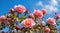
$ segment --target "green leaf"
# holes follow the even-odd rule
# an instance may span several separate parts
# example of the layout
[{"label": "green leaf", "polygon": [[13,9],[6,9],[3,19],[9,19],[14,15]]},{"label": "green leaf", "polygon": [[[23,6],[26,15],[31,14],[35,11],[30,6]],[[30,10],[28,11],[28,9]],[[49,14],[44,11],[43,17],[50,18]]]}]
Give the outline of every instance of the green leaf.
[{"label": "green leaf", "polygon": [[27,18],[25,17],[27,16],[22,16],[23,19]]}]

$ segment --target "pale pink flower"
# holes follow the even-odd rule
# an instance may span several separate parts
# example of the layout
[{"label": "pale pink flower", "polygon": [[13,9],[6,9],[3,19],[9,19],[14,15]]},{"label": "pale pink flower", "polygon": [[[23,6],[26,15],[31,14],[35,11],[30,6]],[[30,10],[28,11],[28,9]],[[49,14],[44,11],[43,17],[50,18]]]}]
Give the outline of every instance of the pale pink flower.
[{"label": "pale pink flower", "polygon": [[34,15],[33,14],[29,14],[30,19],[31,18],[34,18]]},{"label": "pale pink flower", "polygon": [[48,24],[53,25],[57,24],[56,23],[54,18],[48,18],[47,20]]},{"label": "pale pink flower", "polygon": [[25,8],[23,5],[15,5],[15,10],[20,13],[24,13],[26,9]]},{"label": "pale pink flower", "polygon": [[26,28],[32,28],[35,24],[34,20],[30,19],[32,18],[28,18],[22,21],[22,25]]},{"label": "pale pink flower", "polygon": [[50,31],[50,28],[46,27],[45,27],[44,31],[47,33],[51,32]]},{"label": "pale pink flower", "polygon": [[42,9],[43,14],[46,14],[47,12],[47,10],[46,9]]},{"label": "pale pink flower", "polygon": [[60,14],[56,14],[56,18],[60,18]]},{"label": "pale pink flower", "polygon": [[39,10],[34,10],[34,15],[40,18],[44,17],[43,16],[43,12]]},{"label": "pale pink flower", "polygon": [[6,23],[6,16],[1,16],[0,19],[1,22]]}]

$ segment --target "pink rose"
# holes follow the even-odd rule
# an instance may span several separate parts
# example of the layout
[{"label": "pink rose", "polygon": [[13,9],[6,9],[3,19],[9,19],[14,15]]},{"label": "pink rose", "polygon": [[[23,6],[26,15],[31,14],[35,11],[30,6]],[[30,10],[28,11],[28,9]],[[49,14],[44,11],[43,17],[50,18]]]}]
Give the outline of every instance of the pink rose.
[{"label": "pink rose", "polygon": [[47,22],[49,23],[47,24],[53,25],[57,24],[56,23],[54,18],[48,18]]},{"label": "pink rose", "polygon": [[18,6],[15,5],[15,9],[17,12],[22,13],[26,11],[24,10],[26,10],[24,6],[20,5],[16,5]]},{"label": "pink rose", "polygon": [[56,14],[56,17],[57,19],[60,18],[60,14]]},{"label": "pink rose", "polygon": [[39,10],[34,10],[34,15],[40,18],[44,17],[43,16],[43,12]]},{"label": "pink rose", "polygon": [[6,23],[6,16],[1,16],[0,19],[1,22]]},{"label": "pink rose", "polygon": [[45,27],[44,31],[47,33],[51,32],[50,31],[50,28],[46,27]]},{"label": "pink rose", "polygon": [[30,18],[28,18],[22,21],[22,25],[26,28],[32,28],[35,24],[35,22]]},{"label": "pink rose", "polygon": [[16,30],[19,30],[20,28],[20,26],[18,24],[16,27]]},{"label": "pink rose", "polygon": [[33,14],[29,14],[30,19],[31,18],[34,18],[34,15]]},{"label": "pink rose", "polygon": [[43,14],[46,14],[47,12],[47,10],[46,9],[42,9]]},{"label": "pink rose", "polygon": [[14,9],[12,8],[10,8],[10,13],[14,13]]}]

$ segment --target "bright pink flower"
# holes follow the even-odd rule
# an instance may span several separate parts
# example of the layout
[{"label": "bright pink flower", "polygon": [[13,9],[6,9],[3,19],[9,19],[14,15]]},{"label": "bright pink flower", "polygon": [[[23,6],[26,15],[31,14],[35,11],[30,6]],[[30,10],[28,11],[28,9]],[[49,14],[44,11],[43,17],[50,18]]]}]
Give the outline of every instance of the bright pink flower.
[{"label": "bright pink flower", "polygon": [[47,22],[49,23],[47,24],[53,25],[57,24],[56,23],[54,18],[48,18]]},{"label": "bright pink flower", "polygon": [[15,10],[20,13],[26,12],[24,11],[26,10],[24,6],[20,5],[16,5],[18,6],[15,6]]},{"label": "bright pink flower", "polygon": [[10,8],[10,13],[14,13],[14,9],[12,8]]},{"label": "bright pink flower", "polygon": [[60,18],[60,14],[56,14],[56,18]]},{"label": "bright pink flower", "polygon": [[16,30],[19,30],[20,28],[20,26],[18,24],[16,27]]},{"label": "bright pink flower", "polygon": [[43,14],[46,14],[47,12],[47,10],[46,9],[42,9]]},{"label": "bright pink flower", "polygon": [[22,21],[22,25],[26,28],[32,28],[35,24],[35,22],[30,18],[28,18]]},{"label": "bright pink flower", "polygon": [[34,10],[34,15],[40,18],[44,17],[43,16],[43,15],[42,11],[38,10]]},{"label": "bright pink flower", "polygon": [[47,33],[50,32],[50,28],[46,27],[45,27],[44,31]]},{"label": "bright pink flower", "polygon": [[6,16],[1,16],[0,19],[1,22],[6,23]]},{"label": "bright pink flower", "polygon": [[34,18],[34,15],[33,14],[29,14],[30,19],[31,18]]}]

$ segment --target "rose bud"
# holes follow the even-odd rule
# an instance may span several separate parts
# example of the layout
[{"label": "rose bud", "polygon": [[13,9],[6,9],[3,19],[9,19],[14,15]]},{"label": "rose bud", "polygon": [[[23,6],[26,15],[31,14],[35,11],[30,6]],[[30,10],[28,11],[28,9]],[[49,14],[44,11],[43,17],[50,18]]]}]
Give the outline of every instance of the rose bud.
[{"label": "rose bud", "polygon": [[47,10],[45,9],[40,10],[44,13],[42,14],[46,14],[47,12]]},{"label": "rose bud", "polygon": [[14,13],[14,9],[12,8],[10,8],[10,13],[14,14],[12,13]]},{"label": "rose bud", "polygon": [[16,27],[16,30],[19,30],[20,28],[20,26],[18,24]]},{"label": "rose bud", "polygon": [[60,18],[60,14],[56,14],[56,19],[59,19]]},{"label": "rose bud", "polygon": [[29,18],[34,18],[34,15],[33,14],[29,14]]},{"label": "rose bud", "polygon": [[28,9],[24,12],[27,13],[28,13]]}]

